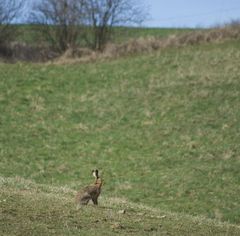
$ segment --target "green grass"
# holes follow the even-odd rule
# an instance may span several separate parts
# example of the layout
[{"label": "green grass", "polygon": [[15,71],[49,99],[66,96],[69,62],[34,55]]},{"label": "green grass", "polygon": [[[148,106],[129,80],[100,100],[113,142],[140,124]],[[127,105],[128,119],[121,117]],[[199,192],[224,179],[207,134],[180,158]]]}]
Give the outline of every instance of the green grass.
[{"label": "green grass", "polygon": [[120,59],[115,61],[90,64],[61,66],[55,65],[11,64],[0,64],[0,174],[5,177],[20,176],[38,183],[59,186],[67,185],[74,190],[90,182],[90,170],[96,167],[104,171],[105,186],[103,196],[110,198],[125,198],[131,202],[147,205],[161,210],[211,218],[236,224],[240,224],[240,202],[239,198],[240,186],[240,150],[239,146],[240,136],[240,71],[239,67],[240,53],[239,42],[229,42],[221,44],[213,44],[177,49],[168,49],[148,55]]},{"label": "green grass", "polygon": [[0,185],[1,189],[0,196],[0,234],[3,235],[232,235],[230,236],[239,235],[240,231],[240,227],[199,217],[193,217],[164,212],[140,205],[127,202],[123,199],[115,198],[101,198],[101,205],[97,207],[90,205],[77,210],[73,202],[75,192],[65,187],[57,188],[44,185],[37,185],[33,182],[24,180],[20,178],[0,178]]}]

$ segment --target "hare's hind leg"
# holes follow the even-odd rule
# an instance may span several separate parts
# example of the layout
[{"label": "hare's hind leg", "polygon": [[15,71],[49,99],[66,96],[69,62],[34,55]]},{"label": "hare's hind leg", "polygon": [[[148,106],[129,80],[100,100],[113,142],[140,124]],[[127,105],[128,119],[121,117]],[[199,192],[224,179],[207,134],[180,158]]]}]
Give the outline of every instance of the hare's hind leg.
[{"label": "hare's hind leg", "polygon": [[81,199],[80,202],[77,203],[77,210],[84,206],[85,205],[87,205],[90,199]]},{"label": "hare's hind leg", "polygon": [[98,205],[98,199],[96,198],[92,198],[93,203],[94,205]]},{"label": "hare's hind leg", "polygon": [[77,208],[78,210],[81,206],[86,205],[87,205],[90,200],[91,200],[91,196],[89,194],[85,193],[84,194],[79,196],[77,200]]},{"label": "hare's hind leg", "polygon": [[91,198],[91,196],[89,195],[84,195],[80,200],[80,204],[83,205],[87,205]]}]

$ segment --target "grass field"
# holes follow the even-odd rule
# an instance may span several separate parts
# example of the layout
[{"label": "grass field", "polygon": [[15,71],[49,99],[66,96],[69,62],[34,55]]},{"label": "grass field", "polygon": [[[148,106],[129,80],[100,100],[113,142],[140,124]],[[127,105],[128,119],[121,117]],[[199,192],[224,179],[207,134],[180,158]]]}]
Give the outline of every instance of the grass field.
[{"label": "grass field", "polygon": [[[90,64],[60,66],[56,65],[19,64],[0,64],[0,173],[3,178],[19,176],[41,184],[59,187],[66,186],[72,191],[91,182],[90,170],[96,167],[103,171],[105,182],[103,194],[103,205],[108,208],[108,199],[122,198],[137,205],[145,205],[164,212],[172,212],[213,219],[240,225],[240,201],[239,197],[240,187],[240,151],[239,147],[240,135],[240,70],[239,66],[240,54],[239,42],[231,42],[167,49],[152,54]],[[32,202],[37,205],[41,202],[46,205],[40,206],[40,216],[46,208],[50,212],[55,210],[53,200],[44,192],[31,196],[31,190],[25,194],[20,191],[15,183],[14,187],[5,186],[0,201],[10,196],[12,207],[18,209],[24,205],[31,211]],[[72,205],[72,196],[59,194],[57,203],[63,211],[67,211],[66,220],[73,228],[75,223],[71,223],[71,217],[78,217],[66,207]],[[156,229],[155,223],[160,220],[153,221],[145,217],[147,227]],[[110,214],[106,209],[97,209],[98,216]],[[93,208],[89,208],[85,215],[94,214]],[[14,214],[9,218],[5,219],[9,224],[14,218]],[[60,198],[66,198],[67,203],[63,205]],[[8,205],[3,211],[8,215]],[[124,221],[129,220],[122,217],[119,221]],[[144,227],[139,232],[144,235]]]}]

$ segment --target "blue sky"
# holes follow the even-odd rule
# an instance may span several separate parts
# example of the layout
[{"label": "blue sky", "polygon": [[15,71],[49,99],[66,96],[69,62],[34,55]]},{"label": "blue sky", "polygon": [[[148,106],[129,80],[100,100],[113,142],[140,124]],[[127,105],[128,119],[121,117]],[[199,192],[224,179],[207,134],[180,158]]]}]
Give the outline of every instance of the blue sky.
[{"label": "blue sky", "polygon": [[[149,27],[209,27],[230,22],[232,20],[240,19],[240,0],[140,0],[149,7],[149,19],[142,25]],[[27,0],[27,8],[29,9],[32,3],[36,2],[38,0]]]},{"label": "blue sky", "polygon": [[150,10],[149,20],[144,23],[145,26],[154,27],[209,27],[228,22],[234,19],[240,19],[240,0],[166,0],[144,0],[145,4],[149,6]]}]

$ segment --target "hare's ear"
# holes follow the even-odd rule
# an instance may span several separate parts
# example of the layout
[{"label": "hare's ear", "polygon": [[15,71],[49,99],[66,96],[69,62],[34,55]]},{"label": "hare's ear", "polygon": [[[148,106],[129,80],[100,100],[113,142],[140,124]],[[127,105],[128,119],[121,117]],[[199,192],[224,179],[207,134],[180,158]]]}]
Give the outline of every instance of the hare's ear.
[{"label": "hare's ear", "polygon": [[98,178],[98,170],[96,169],[97,170],[92,170],[92,175],[96,178]]}]

